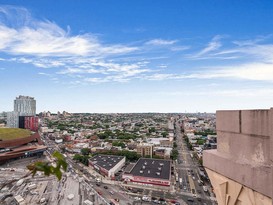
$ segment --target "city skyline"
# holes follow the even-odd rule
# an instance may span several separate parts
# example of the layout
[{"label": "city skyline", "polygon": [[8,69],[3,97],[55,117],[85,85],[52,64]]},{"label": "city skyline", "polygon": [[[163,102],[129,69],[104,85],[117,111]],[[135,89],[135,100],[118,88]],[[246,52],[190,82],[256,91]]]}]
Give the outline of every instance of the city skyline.
[{"label": "city skyline", "polygon": [[92,113],[153,112],[212,112],[225,109],[258,109],[271,107],[273,98],[273,38],[272,34],[273,22],[268,21],[273,17],[271,10],[273,3],[268,1],[250,2],[239,2],[235,1],[223,2],[210,1],[206,2],[166,1],[151,2],[147,1],[127,2],[81,1],[81,3],[62,1],[25,1],[4,1],[0,5],[0,87],[1,85],[0,111],[11,111],[13,107],[13,99],[20,95],[33,96],[37,102],[37,112],[48,111],[55,112],[64,110],[73,113],[88,112]]}]

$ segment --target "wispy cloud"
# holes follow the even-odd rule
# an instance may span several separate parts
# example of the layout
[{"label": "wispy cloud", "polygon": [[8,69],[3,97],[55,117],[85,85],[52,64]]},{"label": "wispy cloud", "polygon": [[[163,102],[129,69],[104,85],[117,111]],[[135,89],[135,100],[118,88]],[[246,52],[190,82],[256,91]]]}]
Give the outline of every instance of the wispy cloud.
[{"label": "wispy cloud", "polygon": [[158,39],[154,39],[152,40],[151,40],[145,43],[147,45],[161,46],[172,45],[176,43],[178,41],[176,40],[170,40]]},{"label": "wispy cloud", "polygon": [[259,63],[248,63],[250,64],[245,64],[234,66],[213,67],[205,69],[206,70],[189,73],[183,74],[154,74],[147,76],[145,76],[145,79],[150,80],[165,80],[198,79],[238,79],[256,81],[264,81],[273,82],[273,65],[271,64]]},{"label": "wispy cloud", "polygon": [[[20,55],[23,54],[45,56],[91,56],[89,55],[95,56],[128,53],[139,49],[136,47],[131,47],[124,45],[103,45],[94,34],[88,33],[81,35],[70,35],[70,30],[69,28],[65,30],[57,25],[56,23],[46,20],[47,21],[40,21],[32,18],[26,9],[14,7],[6,7],[2,6],[0,9],[1,20],[2,20],[0,27],[0,50],[3,52]],[[11,22],[15,22],[14,17],[10,16],[16,12],[17,19],[25,19],[25,21],[22,20],[15,25]],[[7,23],[7,19],[10,20],[11,23]]]},{"label": "wispy cloud", "polygon": [[222,42],[221,44],[220,39],[223,38],[219,35],[218,35],[214,37],[213,38],[208,44],[208,45],[199,52],[191,57],[195,58],[198,57],[202,57],[202,56],[218,49],[222,46]]}]

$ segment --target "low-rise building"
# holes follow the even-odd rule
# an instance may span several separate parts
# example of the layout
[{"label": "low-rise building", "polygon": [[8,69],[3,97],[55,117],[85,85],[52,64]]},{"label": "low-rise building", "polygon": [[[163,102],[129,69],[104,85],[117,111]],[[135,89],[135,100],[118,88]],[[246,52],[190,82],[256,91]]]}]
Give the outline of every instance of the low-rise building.
[{"label": "low-rise building", "polygon": [[161,188],[169,189],[171,185],[171,161],[169,160],[158,159],[148,158],[140,158],[137,162],[131,169],[125,170],[125,171],[122,177],[125,181],[129,184],[139,185],[143,187],[143,185],[152,187],[153,188]]},{"label": "low-rise building", "polygon": [[114,179],[115,177],[115,173],[117,173],[125,164],[126,159],[122,156],[106,155],[97,155],[89,159],[89,165],[93,167],[96,171],[104,176]]}]

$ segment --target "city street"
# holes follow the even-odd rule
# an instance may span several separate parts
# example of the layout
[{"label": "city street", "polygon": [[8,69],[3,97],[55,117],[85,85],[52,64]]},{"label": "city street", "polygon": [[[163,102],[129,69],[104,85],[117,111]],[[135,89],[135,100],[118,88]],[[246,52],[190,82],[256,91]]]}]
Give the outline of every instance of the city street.
[{"label": "city street", "polygon": [[204,204],[204,203],[208,204],[212,204],[209,194],[203,190],[203,184],[200,183],[201,180],[199,174],[199,165],[197,161],[192,157],[192,152],[188,148],[183,138],[183,133],[181,133],[181,125],[176,121],[176,131],[175,129],[176,137],[177,149],[179,154],[176,165],[176,173],[178,174],[178,178],[176,181],[176,185],[177,195],[181,197],[189,204]]}]

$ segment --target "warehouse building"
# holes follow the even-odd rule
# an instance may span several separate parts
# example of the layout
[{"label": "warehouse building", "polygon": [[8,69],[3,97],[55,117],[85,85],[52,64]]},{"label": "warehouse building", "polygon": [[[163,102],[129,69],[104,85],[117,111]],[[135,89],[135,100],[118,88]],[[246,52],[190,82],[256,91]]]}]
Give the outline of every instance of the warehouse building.
[{"label": "warehouse building", "polygon": [[169,160],[156,159],[148,158],[140,158],[137,162],[137,163],[130,167],[131,168],[126,169],[122,177],[127,183],[128,184],[140,185],[141,186],[145,185],[151,187],[157,188],[161,187],[161,188],[165,187],[166,189],[170,188],[171,184],[171,161]]},{"label": "warehouse building", "polygon": [[117,173],[125,164],[126,159],[122,156],[106,155],[97,155],[90,159],[89,160],[89,165],[93,167],[96,171],[104,176],[114,179],[115,177],[115,173]]}]

